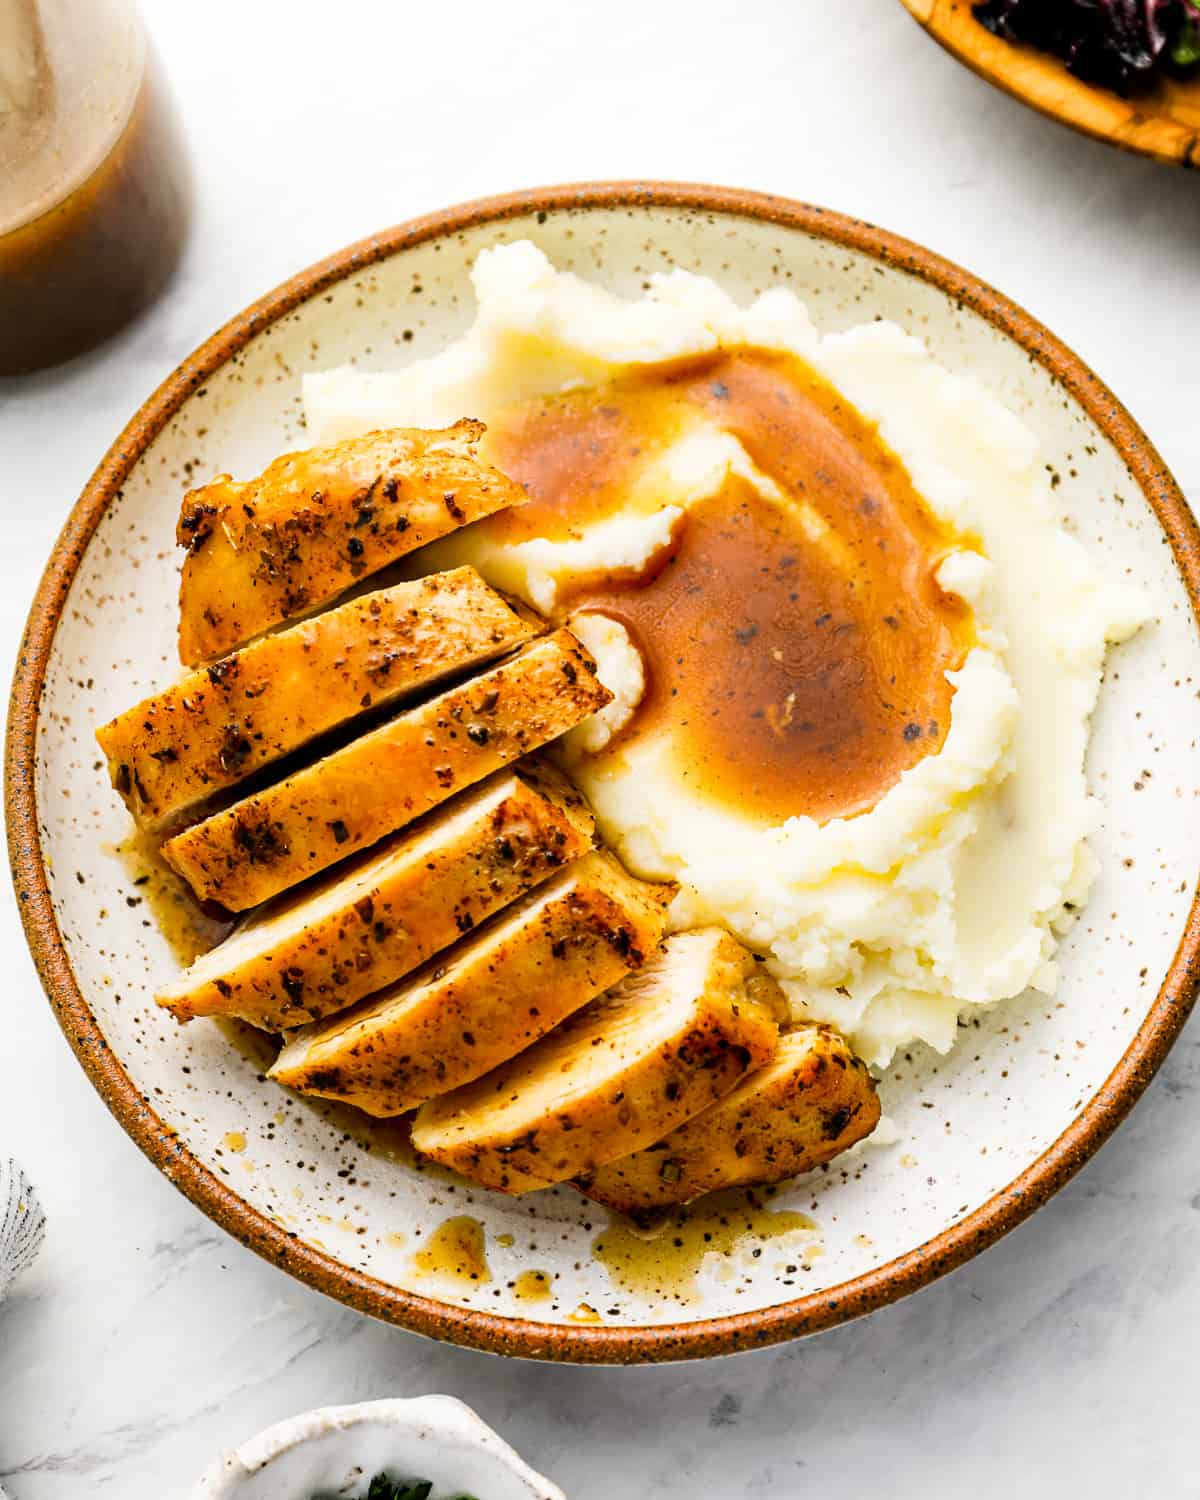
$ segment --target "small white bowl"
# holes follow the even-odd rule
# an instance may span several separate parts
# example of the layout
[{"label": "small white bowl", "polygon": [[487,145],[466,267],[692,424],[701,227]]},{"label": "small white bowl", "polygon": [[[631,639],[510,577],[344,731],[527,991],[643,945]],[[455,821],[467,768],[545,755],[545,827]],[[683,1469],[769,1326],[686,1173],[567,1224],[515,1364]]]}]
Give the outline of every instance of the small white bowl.
[{"label": "small white bowl", "polygon": [[314,1497],[364,1497],[372,1476],[384,1471],[394,1478],[433,1481],[432,1500],[467,1495],[479,1500],[565,1500],[562,1490],[537,1473],[466,1405],[450,1397],[436,1395],[321,1408],[289,1419],[267,1429],[215,1462],[201,1479],[190,1500],[310,1500]]}]

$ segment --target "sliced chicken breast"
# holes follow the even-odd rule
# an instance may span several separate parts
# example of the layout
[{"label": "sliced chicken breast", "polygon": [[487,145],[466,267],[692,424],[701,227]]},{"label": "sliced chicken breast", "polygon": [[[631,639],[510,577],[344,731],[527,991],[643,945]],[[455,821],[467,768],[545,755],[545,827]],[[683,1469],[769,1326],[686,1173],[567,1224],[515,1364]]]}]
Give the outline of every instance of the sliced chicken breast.
[{"label": "sliced chicken breast", "polygon": [[642,966],[656,950],[663,931],[670,888],[635,880],[609,854],[593,852],[558,874],[551,881],[406,980],[329,1021],[304,1028],[286,1043],[269,1076],[296,1090],[346,1101],[374,1116],[395,1116],[472,1080],[520,1052],[629,971]]},{"label": "sliced chicken breast", "polygon": [[502,771],[382,846],[308,883],[251,915],[230,937],[156,995],[157,1002],[183,1022],[200,1015],[232,1015],[266,1030],[293,1028],[336,1012],[403,976],[591,848],[595,821],[581,796],[550,766],[526,763],[519,772]]},{"label": "sliced chicken breast", "polygon": [[490,1188],[516,1194],[561,1182],[653,1143],[727,1094],[747,1071],[766,1065],[775,1047],[783,998],[776,984],[737,941],[721,929],[674,934],[644,968],[580,1010],[522,1054],[479,1079],[421,1107],[411,1137],[419,1152]]},{"label": "sliced chicken breast", "polygon": [[515,610],[468,566],[359,597],[325,613],[257,641],[137,705],[96,732],[114,785],[140,826],[157,830],[271,763],[370,710],[383,708],[468,668],[482,665],[515,649],[539,633],[533,617]]},{"label": "sliced chicken breast", "polygon": [[461,526],[524,500],[522,488],[475,458],[475,447],[484,430],[482,423],[464,421],[445,431],[402,429],[375,432],[332,446],[277,457],[257,479],[241,484],[227,475],[185,496],[177,531],[177,542],[187,549],[180,584],[179,655],[185,666],[212,660],[279,624],[306,615],[396,559]]},{"label": "sliced chicken breast", "polygon": [[245,911],[409,823],[496,770],[551,741],[606,704],[612,696],[597,680],[595,663],[569,631],[560,630],[531,644],[489,671],[407,711],[302,770],[192,827],[162,845],[163,856],[202,900],[214,900],[232,911]]},{"label": "sliced chicken breast", "polygon": [[812,1170],[870,1134],[878,1122],[881,1109],[871,1075],[839,1034],[826,1027],[808,1026],[781,1037],[772,1062],[737,1085],[723,1100],[648,1148],[609,1163],[580,1178],[578,1184],[589,1197],[636,1220],[652,1219],[656,1213],[720,1188],[773,1183]]}]

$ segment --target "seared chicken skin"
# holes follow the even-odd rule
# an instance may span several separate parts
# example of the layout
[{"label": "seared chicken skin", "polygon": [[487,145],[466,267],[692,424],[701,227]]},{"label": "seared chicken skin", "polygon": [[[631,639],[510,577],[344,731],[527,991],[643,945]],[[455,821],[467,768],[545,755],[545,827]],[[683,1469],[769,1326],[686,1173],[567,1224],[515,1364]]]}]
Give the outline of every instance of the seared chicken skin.
[{"label": "seared chicken skin", "polygon": [[247,910],[414,820],[496,770],[558,737],[610,701],[611,695],[597,680],[595,662],[569,631],[560,630],[529,645],[491,670],[403,713],[324,758],[176,836],[162,847],[163,856],[201,899],[213,899],[232,911]]},{"label": "seared chicken skin", "polygon": [[345,1101],[376,1117],[395,1116],[472,1080],[520,1052],[625,974],[647,962],[662,938],[669,888],[642,882],[626,874],[610,855],[592,852],[411,977],[329,1021],[304,1028],[288,1041],[269,1074],[276,1081],[301,1091]]},{"label": "seared chicken skin", "polygon": [[518,1057],[473,1082],[421,1107],[412,1130],[412,1144],[423,1154],[492,1189],[516,1194],[567,1180],[655,1142],[726,1095],[746,1072],[766,1065],[774,1050],[783,998],[776,984],[734,938],[718,928],[670,936],[662,950],[641,970],[583,1008]]},{"label": "seared chicken skin", "polygon": [[826,1027],[808,1026],[781,1037],[774,1060],[742,1082],[722,1100],[652,1146],[606,1164],[580,1178],[577,1184],[589,1197],[638,1221],[722,1187],[775,1183],[820,1166],[872,1132],[879,1120],[880,1106],[873,1082],[866,1068],[837,1033]]},{"label": "seared chicken skin", "polygon": [[513,609],[469,566],[366,595],[258,641],[148,698],[96,732],[115,787],[141,827],[160,828],[262,768],[371,709],[386,707],[459,671],[488,662],[522,645],[539,632],[532,618]]},{"label": "seared chicken skin", "polygon": [[465,420],[444,431],[401,429],[374,432],[336,445],[283,455],[270,464],[259,478],[242,484],[225,475],[185,497],[177,530],[177,542],[187,549],[180,584],[179,655],[185,666],[212,660],[281,623],[308,614],[383,567],[452,530],[524,500],[522,488],[496,470],[476,461],[475,447],[484,430],[482,423]]},{"label": "seared chicken skin", "polygon": [[268,1030],[291,1028],[330,1015],[397,980],[591,848],[595,823],[584,801],[561,775],[548,766],[527,764],[518,772],[501,772],[375,850],[332,871],[256,912],[236,931],[155,997],[182,1022],[201,1015],[231,1015]]}]

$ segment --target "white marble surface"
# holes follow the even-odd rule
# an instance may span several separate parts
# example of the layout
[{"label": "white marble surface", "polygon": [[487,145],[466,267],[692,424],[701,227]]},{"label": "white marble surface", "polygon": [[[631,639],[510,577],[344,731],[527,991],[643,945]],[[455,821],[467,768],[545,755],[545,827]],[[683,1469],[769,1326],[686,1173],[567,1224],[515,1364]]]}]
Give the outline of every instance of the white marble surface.
[{"label": "white marble surface", "polygon": [[[319,1403],[444,1390],[468,1400],[573,1497],[822,1494],[1056,1496],[1068,1484],[1103,1499],[1150,1487],[1165,1500],[1197,1494],[1190,1372],[1200,1314],[1200,1040],[1189,1029],[1131,1122],[1068,1190],[1001,1246],[934,1289],[865,1321],[791,1348],[703,1365],[618,1372],[517,1365],[420,1341],[326,1302],[229,1241],[159,1177],[110,1119],[72,1058],[44,1003],[9,899],[0,913],[0,950],[8,980],[0,1056],[0,1153],[17,1153],[37,1181],[52,1223],[42,1260],[0,1312],[0,1480],[16,1500],[68,1500],[108,1492],[130,1500],[182,1495],[213,1452],[284,1415]],[[1118,390],[1188,486],[1200,487],[1196,336],[1200,201],[1196,180],[1073,137],[985,87],[928,43],[892,0],[612,0],[604,7],[521,0],[441,6],[153,0],[148,13],[182,101],[198,164],[197,226],[181,276],[155,311],[111,347],[55,373],[0,384],[0,621],[7,664],[48,546],[81,484],[136,403],[219,321],[310,259],[381,225],[467,197],[545,182],[608,176],[658,176],[755,186],[845,209],[903,232],[972,267],[1044,318]]]}]

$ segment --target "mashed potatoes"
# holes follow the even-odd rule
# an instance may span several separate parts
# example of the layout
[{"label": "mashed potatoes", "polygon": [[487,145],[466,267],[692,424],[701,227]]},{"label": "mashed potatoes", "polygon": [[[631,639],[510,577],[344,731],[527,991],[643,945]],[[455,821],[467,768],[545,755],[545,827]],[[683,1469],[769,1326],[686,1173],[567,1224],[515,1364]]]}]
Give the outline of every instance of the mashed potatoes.
[{"label": "mashed potatoes", "polygon": [[[396,373],[366,374],[344,368],[305,379],[309,435],[320,444],[388,425],[444,425],[466,414],[487,419],[519,402],[602,384],[639,367],[743,346],[795,355],[838,389],[878,430],[935,516],[962,539],[938,565],[937,582],[973,610],[974,643],[954,672],[949,728],[865,812],[823,820],[794,815],[772,824],[709,794],[667,732],[630,738],[618,734],[647,692],[646,669],[627,629],[594,613],[582,627],[616,701],[568,743],[564,752],[611,842],[636,872],[680,882],[673,915],[678,927],[719,921],[768,958],[798,1017],[828,1020],[845,1030],[868,1061],[884,1065],[897,1047],[918,1039],[946,1051],[964,1007],[993,1004],[1030,986],[1053,992],[1057,935],[1087,893],[1094,872],[1086,841],[1092,817],[1082,764],[1107,644],[1135,631],[1145,613],[1138,598],[1103,579],[1054,516],[1032,433],[978,384],[940,368],[920,341],[883,322],[820,338],[794,295],[776,288],[741,309],[712,281],[679,271],[657,276],[643,298],[628,302],[555,269],[534,246],[523,242],[481,254],[473,275],[480,308],[472,330],[441,354]],[[785,496],[718,416],[696,421],[629,456],[619,509],[594,518],[567,516],[544,535],[519,536],[488,520],[425,552],[426,569],[470,560],[492,581],[554,614],[579,579],[602,570],[634,575],[663,556],[687,516],[735,476],[768,506],[785,505],[810,542],[836,560],[841,540],[799,491]]]}]

